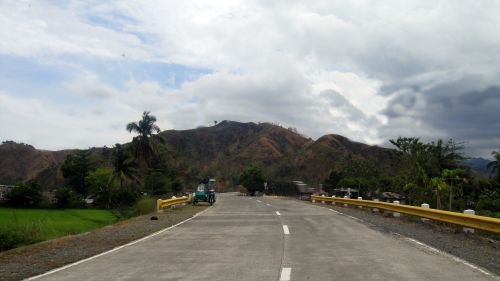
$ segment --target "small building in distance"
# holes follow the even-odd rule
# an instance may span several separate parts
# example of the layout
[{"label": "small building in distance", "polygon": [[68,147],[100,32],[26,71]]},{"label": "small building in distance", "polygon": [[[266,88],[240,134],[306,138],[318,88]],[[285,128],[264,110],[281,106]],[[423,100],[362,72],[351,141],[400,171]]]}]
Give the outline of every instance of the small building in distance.
[{"label": "small building in distance", "polygon": [[14,187],[15,186],[9,185],[0,185],[0,202],[2,202],[6,201],[6,196],[10,189]]}]

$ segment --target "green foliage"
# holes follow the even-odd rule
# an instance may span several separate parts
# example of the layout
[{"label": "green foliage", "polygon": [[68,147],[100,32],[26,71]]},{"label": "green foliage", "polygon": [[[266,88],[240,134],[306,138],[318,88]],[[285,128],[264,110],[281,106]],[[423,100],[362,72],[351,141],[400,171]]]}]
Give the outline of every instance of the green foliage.
[{"label": "green foliage", "polygon": [[120,187],[122,189],[124,185],[124,181],[129,180],[136,180],[137,172],[135,163],[131,157],[130,153],[120,144],[116,144],[113,150],[112,154],[113,158],[113,162],[114,176],[119,179]]},{"label": "green foliage", "polygon": [[479,200],[477,204],[477,209],[481,210],[485,210],[493,212],[500,212],[500,189],[498,188],[496,189],[492,189],[484,191],[483,193],[479,198]]},{"label": "green foliage", "polygon": [[72,189],[68,187],[61,187],[56,190],[55,195],[55,196],[57,200],[56,206],[59,208],[70,208],[83,207],[83,197],[78,193]]},{"label": "green foliage", "polygon": [[144,189],[148,194],[153,195],[163,195],[172,193],[175,194],[182,192],[182,186],[174,167],[169,166],[168,159],[168,152],[164,149],[158,149],[151,159],[150,166],[144,180]]},{"label": "green foliage", "polygon": [[334,169],[334,170],[331,171],[328,178],[323,182],[323,188],[327,193],[332,194],[334,193],[334,189],[338,187],[339,187],[339,182],[344,178],[344,174],[341,172]]},{"label": "green foliage", "polygon": [[91,158],[89,150],[80,150],[73,154],[68,155],[66,159],[61,168],[64,177],[68,185],[73,188],[84,197],[88,195],[88,187],[86,184],[85,179],[91,171],[95,170],[96,166],[97,166],[96,161]]},{"label": "green foliage", "polygon": [[285,196],[294,196],[298,195],[299,191],[296,184],[292,182],[286,181],[271,181],[273,182],[268,182],[266,193],[266,194],[270,195]]},{"label": "green foliage", "polygon": [[95,210],[89,209],[85,210],[75,209],[58,210],[36,209],[22,209],[0,208],[0,250],[4,250],[18,246],[63,236],[71,234],[75,234],[92,230],[115,222],[116,218],[111,212],[103,210]]},{"label": "green foliage", "polygon": [[88,176],[85,177],[85,183],[89,188],[90,192],[93,194],[94,202],[96,205],[110,209],[112,206],[112,192],[117,190],[117,185],[116,181],[114,177],[113,169],[108,167],[100,167],[94,171],[90,172]]},{"label": "green foliage", "polygon": [[152,195],[157,195],[166,194],[171,191],[170,190],[170,181],[168,177],[164,175],[162,171],[154,169],[150,169],[144,180],[144,188],[146,192]]},{"label": "green foliage", "polygon": [[153,197],[148,196],[144,196],[140,198],[139,199],[135,205],[135,213],[138,215],[143,215],[151,213],[156,211],[156,209],[157,199]]},{"label": "green foliage", "polygon": [[8,205],[15,207],[22,207],[26,208],[35,207],[39,206],[42,200],[41,188],[36,182],[32,181],[28,181],[12,188],[6,195]]},{"label": "green foliage", "polygon": [[443,169],[452,169],[460,167],[461,162],[464,158],[462,152],[464,146],[450,139],[446,144],[441,139],[436,142],[426,143],[421,142],[418,138],[404,138],[400,137],[396,140],[389,141],[398,148],[396,155],[396,160],[399,165],[399,174],[407,184],[411,182],[421,186],[427,186],[428,182],[430,178],[440,176]]},{"label": "green foliage", "polygon": [[160,133],[160,128],[155,124],[157,120],[155,116],[151,115],[150,116],[150,112],[144,111],[141,120],[137,122],[132,122],[127,124],[126,128],[130,133],[134,132],[139,135],[133,138],[132,144],[134,148],[135,154],[137,157],[143,159],[147,166],[150,159],[153,155],[155,150],[154,143],[150,140],[154,132]]},{"label": "green foliage", "polygon": [[245,168],[245,169],[241,174],[239,178],[239,184],[243,185],[253,197],[254,196],[256,191],[263,192],[264,188],[265,177],[261,168],[255,165],[250,165]]},{"label": "green foliage", "polygon": [[11,249],[23,244],[28,244],[29,242],[23,234],[18,231],[8,230],[10,229],[4,229],[0,228],[0,252],[3,251]]}]

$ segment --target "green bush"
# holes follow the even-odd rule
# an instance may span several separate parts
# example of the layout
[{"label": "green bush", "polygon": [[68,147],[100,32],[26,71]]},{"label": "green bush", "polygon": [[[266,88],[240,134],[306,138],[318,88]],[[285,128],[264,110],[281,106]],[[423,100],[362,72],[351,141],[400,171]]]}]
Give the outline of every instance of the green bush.
[{"label": "green bush", "polygon": [[78,193],[72,189],[68,187],[61,187],[56,190],[55,195],[55,196],[57,200],[56,206],[59,208],[71,208],[82,207],[83,205],[83,197]]},{"label": "green bush", "polygon": [[500,193],[495,190],[486,190],[479,198],[479,200],[477,204],[477,209],[480,210],[486,210],[494,212],[500,212]]},{"label": "green bush", "polygon": [[0,229],[0,251],[3,251],[11,249],[16,247],[27,242],[27,240],[24,235],[23,235],[18,231],[9,230],[5,229]]},{"label": "green bush", "polygon": [[157,199],[152,197],[146,196],[144,196],[139,199],[136,203],[135,207],[135,211],[136,215],[142,215],[150,213],[157,211],[156,210]]},{"label": "green bush", "polygon": [[294,196],[298,195],[299,191],[296,184],[292,182],[281,181],[277,181],[275,182],[268,182],[268,188],[266,192],[266,194],[270,195],[287,196]]},{"label": "green bush", "polygon": [[12,188],[6,195],[8,205],[15,207],[35,207],[41,204],[42,198],[41,191],[40,193],[41,188],[36,182],[32,181],[28,181]]}]

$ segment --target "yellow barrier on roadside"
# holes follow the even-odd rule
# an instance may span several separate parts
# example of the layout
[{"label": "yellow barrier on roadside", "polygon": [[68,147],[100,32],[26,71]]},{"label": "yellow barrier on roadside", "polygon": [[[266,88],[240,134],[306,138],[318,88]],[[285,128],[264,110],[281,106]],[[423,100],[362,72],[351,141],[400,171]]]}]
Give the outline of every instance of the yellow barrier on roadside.
[{"label": "yellow barrier on roadside", "polygon": [[179,204],[190,202],[190,198],[185,196],[179,197],[177,198],[176,199],[174,195],[173,197],[174,198],[162,200],[164,199],[158,199],[157,202],[157,210],[158,212],[167,207]]},{"label": "yellow barrier on roadside", "polygon": [[472,228],[488,231],[493,233],[500,234],[500,219],[490,217],[460,213],[420,207],[383,202],[380,202],[368,200],[362,200],[343,198],[312,195],[311,198],[312,201],[327,202],[335,202],[360,206],[364,206],[374,208],[383,209],[395,212],[411,215],[448,223],[455,224]]}]

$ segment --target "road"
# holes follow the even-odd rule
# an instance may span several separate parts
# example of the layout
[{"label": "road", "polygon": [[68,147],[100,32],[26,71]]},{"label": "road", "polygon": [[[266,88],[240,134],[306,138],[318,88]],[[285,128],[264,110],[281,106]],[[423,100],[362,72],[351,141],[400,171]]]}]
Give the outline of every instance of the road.
[{"label": "road", "polygon": [[188,222],[137,243],[41,277],[35,280],[241,280],[319,280],[498,280],[447,256],[437,253],[401,237],[379,232],[362,223],[324,208],[293,200],[241,197],[234,194],[220,194],[215,205]]}]

